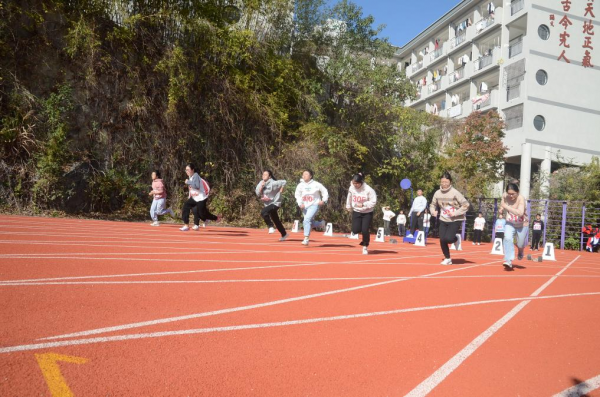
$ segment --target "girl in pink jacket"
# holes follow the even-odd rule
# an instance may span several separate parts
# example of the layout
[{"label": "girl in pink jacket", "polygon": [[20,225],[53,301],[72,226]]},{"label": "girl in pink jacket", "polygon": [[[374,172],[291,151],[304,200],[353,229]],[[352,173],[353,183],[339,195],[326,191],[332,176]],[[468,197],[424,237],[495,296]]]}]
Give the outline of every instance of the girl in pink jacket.
[{"label": "girl in pink jacket", "polygon": [[163,182],[160,175],[160,173],[157,169],[156,171],[152,172],[152,190],[148,195],[153,196],[153,200],[150,211],[150,215],[153,221],[152,226],[159,226],[158,217],[160,215],[170,214],[173,218],[175,213],[170,209],[165,209],[166,205],[166,190]]}]

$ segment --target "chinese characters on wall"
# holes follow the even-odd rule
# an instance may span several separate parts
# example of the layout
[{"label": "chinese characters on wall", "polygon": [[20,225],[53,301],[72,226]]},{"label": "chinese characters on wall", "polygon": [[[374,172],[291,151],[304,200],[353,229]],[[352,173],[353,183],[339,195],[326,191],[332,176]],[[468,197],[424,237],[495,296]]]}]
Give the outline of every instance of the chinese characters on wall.
[{"label": "chinese characters on wall", "polygon": [[[576,46],[580,43],[572,43],[570,31],[577,28],[577,23],[574,24],[568,14],[574,7],[572,0],[556,0],[560,2],[560,6],[565,14],[561,16],[552,14],[550,16],[550,26],[555,27],[555,21],[559,19],[557,28],[562,30],[558,36],[560,53],[557,59],[567,63],[571,63],[570,57],[575,50],[570,50],[572,45]],[[582,45],[584,52],[583,58],[581,63],[584,68],[593,67],[592,61],[593,41],[595,35],[593,23],[595,19],[594,8],[594,0],[584,0],[585,5],[583,10],[583,15],[584,19],[582,29],[584,38]]]}]

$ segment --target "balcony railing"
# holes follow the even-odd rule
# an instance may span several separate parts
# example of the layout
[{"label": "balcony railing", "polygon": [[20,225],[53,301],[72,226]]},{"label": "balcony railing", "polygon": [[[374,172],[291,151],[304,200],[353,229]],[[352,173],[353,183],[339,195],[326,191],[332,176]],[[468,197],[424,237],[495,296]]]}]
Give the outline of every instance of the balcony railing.
[{"label": "balcony railing", "polygon": [[466,33],[463,33],[459,35],[450,40],[450,46],[451,48],[455,48],[461,44],[466,41]]},{"label": "balcony railing", "polygon": [[509,49],[509,58],[513,58],[513,57],[522,53],[523,47],[523,41],[521,40],[517,41],[517,42],[510,44]]},{"label": "balcony railing", "polygon": [[430,55],[430,61],[432,61],[438,58],[442,55],[443,55],[443,49],[444,48],[440,47],[432,53]]},{"label": "balcony railing", "polygon": [[520,11],[524,8],[524,0],[513,0],[511,3],[511,16],[514,15]]},{"label": "balcony railing", "polygon": [[476,34],[478,34],[485,30],[485,29],[493,24],[494,24],[495,20],[493,16],[481,20],[475,24]]},{"label": "balcony railing", "polygon": [[465,68],[464,66],[459,69],[455,70],[454,72],[450,73],[449,78],[449,83],[451,84],[464,78],[465,72]]},{"label": "balcony railing", "polygon": [[520,97],[520,83],[519,85],[511,86],[510,85],[507,89],[507,101],[512,101],[510,100],[516,99]]},{"label": "balcony railing", "polygon": [[461,115],[462,113],[462,104],[459,103],[459,104],[449,108],[447,113],[449,117],[456,117]]},{"label": "balcony railing", "polygon": [[491,54],[479,58],[478,60],[474,61],[474,70],[476,71],[481,70],[486,67],[492,64],[493,55]]},{"label": "balcony railing", "polygon": [[422,60],[417,63],[412,65],[412,71],[413,73],[419,70],[423,67],[423,62]]},{"label": "balcony railing", "polygon": [[428,86],[428,90],[429,94],[430,94],[437,91],[441,88],[441,83],[440,81],[432,83]]}]

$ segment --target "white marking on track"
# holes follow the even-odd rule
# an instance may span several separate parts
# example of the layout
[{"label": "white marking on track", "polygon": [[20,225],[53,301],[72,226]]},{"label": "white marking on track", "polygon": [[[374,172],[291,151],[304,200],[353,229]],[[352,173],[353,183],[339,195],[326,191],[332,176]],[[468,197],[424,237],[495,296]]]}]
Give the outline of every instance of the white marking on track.
[{"label": "white marking on track", "polygon": [[[0,286],[29,286],[52,285],[112,285],[145,284],[204,284],[227,283],[258,283],[281,282],[310,282],[333,281],[363,281],[376,280],[419,279],[423,276],[398,276],[378,277],[374,276],[372,277],[341,277],[319,278],[253,279],[236,279],[214,280],[138,280],[116,281],[74,281],[22,282],[0,282]],[[515,276],[493,275],[476,275],[472,276],[427,277],[427,279],[447,280],[468,279],[478,278],[483,279],[507,279],[524,278],[528,279],[537,278],[547,278],[547,275],[525,275]],[[600,278],[600,276],[578,276],[561,276],[561,278]]]},{"label": "white marking on track", "polygon": [[[505,315],[471,342],[437,370],[408,393],[405,397],[417,397],[426,396],[467,359],[471,355],[510,320],[524,308],[533,299],[529,299],[521,302]],[[581,256],[578,256],[568,264],[548,281],[534,292],[529,298],[535,298],[575,262]]]},{"label": "white marking on track", "polygon": [[189,335],[197,334],[267,328],[335,321],[364,318],[422,311],[472,306],[488,304],[521,301],[517,307],[522,304],[534,300],[542,300],[568,298],[586,296],[599,296],[600,292],[585,293],[556,295],[537,297],[512,298],[469,302],[441,305],[408,308],[384,311],[364,313],[288,321],[218,327],[156,332],[92,338],[22,345],[0,348],[0,354],[23,351],[43,349],[67,346],[103,343],[110,342],[172,336]]},{"label": "white marking on track", "polygon": [[595,390],[600,388],[600,375],[595,377],[587,380],[571,387],[559,393],[554,395],[553,397],[581,397]]},{"label": "white marking on track", "polygon": [[[198,318],[248,310],[283,304],[293,302],[359,290],[395,283],[407,280],[409,278],[400,278],[376,283],[318,293],[256,304],[230,308],[181,316],[172,317],[133,323],[101,328],[49,337],[39,339],[44,340],[60,339],[85,336],[109,332],[114,332],[129,329],[173,322]],[[432,276],[473,268],[481,265],[473,265],[468,267],[456,268],[444,271],[421,276],[422,277]]]}]

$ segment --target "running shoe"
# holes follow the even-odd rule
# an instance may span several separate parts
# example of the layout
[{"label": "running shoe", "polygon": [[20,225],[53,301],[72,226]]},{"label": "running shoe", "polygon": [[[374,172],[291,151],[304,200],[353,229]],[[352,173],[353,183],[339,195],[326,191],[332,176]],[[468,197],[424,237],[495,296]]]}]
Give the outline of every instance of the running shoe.
[{"label": "running shoe", "polygon": [[302,245],[308,246],[309,242],[309,238],[305,237],[303,241],[302,240]]},{"label": "running shoe", "polygon": [[504,262],[503,265],[505,270],[508,271],[512,271],[514,270],[512,264],[507,262]]},{"label": "running shoe", "polygon": [[199,230],[200,226],[199,228],[199,225],[194,225],[192,229],[195,231]]},{"label": "running shoe", "polygon": [[364,255],[368,255],[368,248],[365,246],[363,246],[362,250],[362,254]]},{"label": "running shoe", "polygon": [[151,226],[158,226],[160,225],[158,221],[155,221],[151,223]]},{"label": "running shoe", "polygon": [[279,239],[279,242],[283,242],[284,241],[288,238],[289,234],[285,233],[287,234],[283,236]]},{"label": "running shoe", "polygon": [[270,227],[268,231],[269,234],[271,234],[275,233],[275,228],[271,227]]},{"label": "running shoe", "polygon": [[452,261],[451,258],[447,258],[445,259],[439,264],[444,265],[452,265]]},{"label": "running shoe", "polygon": [[456,234],[456,236],[457,240],[455,244],[456,250],[461,251],[462,249],[461,239],[461,235],[460,234]]},{"label": "running shoe", "polygon": [[480,244],[482,243],[477,243],[478,246],[482,245]]},{"label": "running shoe", "polygon": [[187,226],[184,226],[178,230],[185,231],[189,231],[189,227]]}]

